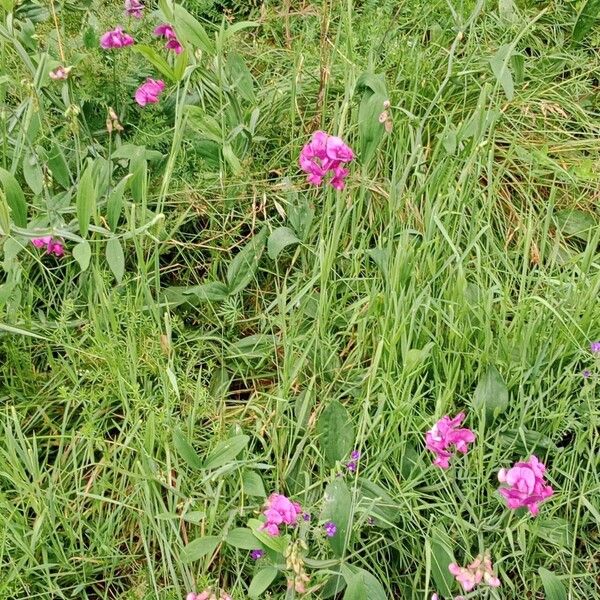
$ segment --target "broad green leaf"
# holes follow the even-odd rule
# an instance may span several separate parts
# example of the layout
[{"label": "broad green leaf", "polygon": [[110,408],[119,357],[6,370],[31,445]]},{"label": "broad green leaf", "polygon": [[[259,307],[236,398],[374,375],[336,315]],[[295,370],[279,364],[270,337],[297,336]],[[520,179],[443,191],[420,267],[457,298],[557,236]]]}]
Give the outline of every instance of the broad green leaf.
[{"label": "broad green leaf", "polygon": [[497,80],[500,84],[506,96],[509,101],[514,98],[514,85],[512,73],[510,66],[509,67],[510,61],[509,57],[512,53],[512,49],[508,43],[498,49],[496,53],[488,60],[493,73]]},{"label": "broad green leaf", "polygon": [[90,261],[91,257],[91,248],[89,243],[86,239],[74,246],[72,252],[74,258],[79,265],[82,272],[87,270],[89,266]]},{"label": "broad green leaf", "polygon": [[0,168],[0,182],[3,188],[5,199],[11,211],[11,216],[13,223],[19,227],[26,227],[27,223],[27,204],[22,190],[19,184],[13,175],[5,169]]},{"label": "broad green leaf", "polygon": [[218,443],[211,453],[206,458],[203,464],[203,468],[208,469],[215,469],[225,465],[234,460],[237,456],[247,445],[249,441],[249,436],[245,435],[239,435]]},{"label": "broad green leaf", "polygon": [[583,40],[583,39],[591,30],[596,22],[597,22],[600,15],[600,0],[587,0],[584,5],[578,17],[573,30],[573,39],[578,42]]},{"label": "broad green leaf", "polygon": [[173,432],[173,444],[180,457],[193,469],[200,469],[204,467],[202,461],[180,430],[176,429]]},{"label": "broad green leaf", "polygon": [[227,273],[227,282],[230,295],[234,295],[242,291],[248,285],[255,275],[262,254],[264,249],[267,233],[266,226],[249,241],[235,257],[230,264]]},{"label": "broad green leaf", "polygon": [[194,540],[184,547],[180,555],[180,559],[183,563],[187,563],[202,559],[202,558],[213,553],[221,541],[219,537],[215,536],[207,536],[205,537]]},{"label": "broad green leaf", "polygon": [[121,283],[124,274],[125,266],[124,264],[125,260],[123,249],[120,240],[116,237],[108,239],[106,246],[106,259],[109,267],[115,277],[117,283]]},{"label": "broad green leaf", "polygon": [[244,528],[237,528],[230,531],[227,535],[225,541],[232,546],[236,548],[248,550],[261,549],[262,545],[251,530],[248,528],[242,527]]},{"label": "broad green leaf", "polygon": [[508,390],[504,381],[501,375],[493,364],[486,371],[480,379],[474,393],[473,403],[475,408],[485,412],[488,417],[493,418],[505,411],[508,405]]},{"label": "broad green leaf", "polygon": [[253,103],[255,99],[252,76],[242,56],[236,52],[229,52],[227,55],[227,60],[226,62],[228,75],[231,83],[239,93],[241,97],[251,103]]},{"label": "broad green leaf", "polygon": [[584,241],[588,241],[590,236],[597,228],[599,224],[597,219],[590,213],[575,209],[570,210],[561,210],[556,212],[554,216],[558,228],[563,235],[570,237],[576,237]]},{"label": "broad green leaf", "polygon": [[360,157],[363,164],[367,164],[373,157],[385,133],[384,125],[380,122],[379,117],[385,111],[384,102],[389,99],[384,74],[364,73],[358,78],[356,89],[361,95],[358,117],[360,148]]},{"label": "broad green leaf", "polygon": [[84,238],[88,235],[90,220],[95,211],[96,203],[96,191],[93,183],[92,174],[92,170],[89,165],[85,170],[77,186],[77,196],[76,200],[77,210],[77,215],[80,233]]},{"label": "broad green leaf", "polygon": [[248,469],[243,471],[242,476],[242,490],[247,495],[255,497],[265,497],[266,493],[262,479],[260,475],[254,471]]},{"label": "broad green leaf", "polygon": [[130,179],[131,175],[126,175],[110,192],[107,201],[107,221],[110,229],[114,232],[117,228],[123,205],[123,197],[125,189]]},{"label": "broad green leaf", "polygon": [[134,51],[140,54],[153,65],[162,76],[171,81],[178,81],[173,70],[165,58],[157,52],[157,50],[149,46],[141,44],[135,44],[132,48]]},{"label": "broad green leaf", "polygon": [[448,547],[442,540],[441,536],[434,530],[433,534],[426,542],[426,550],[431,566],[431,572],[437,590],[443,597],[447,596],[451,596],[454,585],[454,579],[448,568],[449,564],[455,561],[452,553]]},{"label": "broad green leaf", "polygon": [[206,513],[202,511],[190,511],[183,514],[181,518],[186,522],[198,525],[206,517]]},{"label": "broad green leaf", "polygon": [[542,567],[539,567],[538,572],[541,578],[545,593],[545,600],[567,600],[567,593],[563,584],[557,576],[552,572]]},{"label": "broad green leaf", "polygon": [[48,155],[47,164],[51,172],[53,180],[60,184],[64,189],[68,189],[71,184],[71,176],[69,168],[63,152],[59,146],[55,143],[51,148]]},{"label": "broad green leaf", "polygon": [[317,432],[319,436],[319,444],[322,450],[327,463],[332,466],[338,461],[342,460],[348,456],[352,450],[355,438],[354,425],[348,412],[342,404],[338,401],[334,400],[327,406],[318,419],[317,428]]},{"label": "broad green leaf", "polygon": [[228,289],[226,285],[220,282],[208,282],[194,287],[193,293],[200,301],[222,301],[226,299],[228,295]]},{"label": "broad green leaf", "polygon": [[44,180],[43,173],[38,161],[37,156],[33,153],[29,153],[24,156],[22,166],[24,179],[31,190],[35,195],[39,195],[42,193]]},{"label": "broad green leaf", "polygon": [[210,55],[214,54],[214,46],[203,26],[185,9],[181,6],[175,3],[174,8],[174,26],[178,39],[192,46],[192,49],[199,49]]},{"label": "broad green leaf", "polygon": [[293,229],[300,238],[301,240],[306,241],[310,228],[314,218],[314,207],[307,198],[303,197],[296,203],[290,205],[287,210],[289,221]]},{"label": "broad green leaf", "polygon": [[224,142],[222,149],[223,157],[230,167],[231,171],[234,175],[239,175],[242,171],[242,167],[241,163],[239,159],[234,152],[232,147],[229,142]]},{"label": "broad green leaf", "polygon": [[281,251],[288,246],[299,243],[300,241],[291,229],[287,227],[279,227],[272,232],[268,238],[267,249],[269,257],[276,260]]},{"label": "broad green leaf", "polygon": [[320,598],[324,600],[329,598],[336,597],[346,588],[346,581],[340,573],[336,575],[332,575],[327,581],[323,587],[320,594]]},{"label": "broad green leaf", "polygon": [[278,568],[271,566],[262,569],[255,574],[248,589],[248,596],[252,599],[258,599],[267,589],[275,579],[278,573]]},{"label": "broad green leaf", "polygon": [[380,581],[371,573],[363,569],[356,567],[351,567],[345,575],[347,586],[346,591],[342,600],[388,600],[388,596]]},{"label": "broad green leaf", "polygon": [[[342,557],[346,553],[346,537],[349,536],[351,529],[352,507],[352,495],[343,478],[340,477],[333,480],[325,489],[323,510],[321,516],[322,520],[333,522],[336,526],[336,533],[327,539],[335,555]],[[350,538],[347,544],[351,545]]]}]

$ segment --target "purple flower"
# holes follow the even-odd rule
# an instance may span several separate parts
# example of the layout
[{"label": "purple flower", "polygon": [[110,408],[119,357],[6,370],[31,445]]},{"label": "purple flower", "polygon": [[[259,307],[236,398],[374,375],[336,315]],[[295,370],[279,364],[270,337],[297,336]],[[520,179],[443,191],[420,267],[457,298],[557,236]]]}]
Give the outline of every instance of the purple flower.
[{"label": "purple flower", "polygon": [[592,353],[596,354],[600,354],[600,341],[595,341],[590,344],[590,349]]},{"label": "purple flower", "polygon": [[165,83],[161,80],[156,80],[148,78],[145,83],[139,86],[135,93],[135,99],[138,104],[143,107],[150,103],[156,103],[159,101],[159,97],[165,87]]},{"label": "purple flower", "polygon": [[264,512],[267,521],[261,526],[261,530],[265,531],[272,536],[278,536],[280,532],[278,527],[283,524],[291,525],[295,525],[302,512],[300,504],[293,502],[284,495],[273,493],[268,497]]},{"label": "purple flower", "polygon": [[41,238],[35,238],[31,240],[33,245],[38,249],[45,248],[47,254],[53,255],[57,257],[60,257],[64,255],[64,246],[62,240],[56,239],[51,236],[46,236]]},{"label": "purple flower", "polygon": [[449,469],[449,461],[452,456],[452,448],[459,452],[464,453],[468,452],[468,444],[474,442],[475,438],[474,432],[467,428],[461,428],[459,427],[465,418],[465,414],[461,412],[456,417],[452,418],[445,416],[440,419],[426,435],[426,445],[427,449],[433,452],[436,456],[433,464],[443,469]]},{"label": "purple flower", "polygon": [[591,376],[591,372],[589,369],[585,369],[582,373],[583,378],[586,379],[590,378]]},{"label": "purple flower", "polygon": [[358,460],[359,459],[361,455],[359,451],[357,450],[353,450],[350,455],[351,459],[356,460]]},{"label": "purple flower", "polygon": [[157,36],[166,38],[167,41],[165,45],[165,48],[172,50],[177,54],[179,54],[183,51],[183,47],[177,38],[175,32],[173,28],[170,24],[164,23],[154,28],[154,34]]},{"label": "purple flower", "polygon": [[316,131],[309,142],[304,146],[300,154],[299,161],[300,168],[307,174],[307,180],[310,184],[320,186],[324,178],[330,171],[333,175],[329,183],[336,189],[341,190],[345,185],[345,178],[349,172],[342,165],[354,160],[354,152],[338,137],[332,136],[322,131]]},{"label": "purple flower", "polygon": [[144,7],[143,3],[139,0],[125,0],[124,6],[126,15],[137,19],[141,19],[143,15],[143,11]]},{"label": "purple flower", "polygon": [[336,524],[331,521],[327,521],[324,525],[323,527],[327,536],[328,537],[332,537],[336,534],[337,530]]},{"label": "purple flower", "polygon": [[255,549],[250,552],[250,556],[253,560],[257,560],[262,559],[265,555],[265,554],[264,550],[260,549]]},{"label": "purple flower", "polygon": [[307,512],[304,512],[302,515],[302,517],[305,522],[309,522],[311,519],[311,514]]},{"label": "purple flower", "polygon": [[117,26],[114,30],[104,33],[100,39],[100,46],[104,49],[111,49],[125,47],[134,44],[134,38],[123,32],[123,28],[121,26]]},{"label": "purple flower", "polygon": [[347,469],[352,473],[355,473],[357,468],[357,462],[353,460],[351,461],[349,461],[346,465]]}]

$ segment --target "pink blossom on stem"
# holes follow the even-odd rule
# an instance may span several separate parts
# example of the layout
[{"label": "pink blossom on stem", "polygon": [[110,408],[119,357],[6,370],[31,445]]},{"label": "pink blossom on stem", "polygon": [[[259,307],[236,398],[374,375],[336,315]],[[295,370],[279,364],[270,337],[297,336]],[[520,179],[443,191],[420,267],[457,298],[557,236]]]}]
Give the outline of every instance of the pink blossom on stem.
[{"label": "pink blossom on stem", "polygon": [[151,103],[157,103],[161,94],[165,87],[165,83],[161,80],[156,80],[148,78],[145,83],[139,86],[135,93],[135,99],[138,104],[143,107]]},{"label": "pink blossom on stem", "polygon": [[205,590],[202,592],[197,594],[192,592],[188,593],[186,597],[186,600],[208,600],[210,597],[210,592],[209,590]]},{"label": "pink blossom on stem", "polygon": [[53,255],[57,257],[62,257],[64,254],[64,246],[62,241],[58,239],[51,236],[46,236],[39,238],[35,238],[31,240],[33,245],[38,249],[45,248],[47,254]]},{"label": "pink blossom on stem", "polygon": [[333,173],[330,183],[335,189],[342,190],[345,186],[345,179],[349,171],[342,166],[354,159],[354,154],[350,147],[345,144],[341,138],[329,135],[322,131],[316,131],[309,142],[302,149],[299,159],[299,166],[307,175],[307,180],[310,184],[319,186],[328,173]]},{"label": "pink blossom on stem", "polygon": [[473,589],[482,582],[491,587],[499,587],[501,584],[499,579],[495,576],[489,555],[480,555],[467,567],[460,567],[455,563],[451,563],[448,567],[449,571],[455,578],[465,591],[469,591]]},{"label": "pink blossom on stem", "polygon": [[111,49],[125,47],[134,44],[134,38],[123,32],[123,28],[121,26],[117,26],[114,30],[104,33],[100,39],[100,46],[104,49]]},{"label": "pink blossom on stem", "polygon": [[177,38],[175,32],[173,28],[170,24],[164,23],[154,28],[154,35],[161,37],[165,37],[167,41],[164,47],[173,51],[177,54],[179,54],[183,51],[183,47]]},{"label": "pink blossom on stem", "polygon": [[73,68],[71,66],[63,67],[65,66],[60,66],[49,72],[49,77],[53,80],[57,81],[60,80],[64,80],[68,79],[70,72]]},{"label": "pink blossom on stem", "polygon": [[272,493],[267,500],[264,515],[266,520],[261,528],[272,536],[279,536],[279,526],[283,524],[290,525],[295,524],[302,513],[302,509],[299,504],[290,500],[284,495]]},{"label": "pink blossom on stem", "polygon": [[433,464],[443,469],[449,468],[449,460],[453,455],[452,448],[459,452],[464,453],[468,452],[468,444],[474,442],[476,435],[471,429],[459,427],[465,418],[465,414],[461,412],[456,417],[452,418],[445,416],[440,419],[426,435],[426,445],[427,449],[434,453],[436,457]]},{"label": "pink blossom on stem", "polygon": [[518,462],[510,469],[501,469],[498,474],[498,480],[507,487],[500,487],[499,491],[506,499],[508,508],[515,509],[522,507],[527,507],[533,516],[537,515],[539,511],[538,504],[552,496],[554,492],[552,487],[546,483],[544,477],[545,465],[533,454],[527,462]]},{"label": "pink blossom on stem", "polygon": [[126,15],[140,20],[143,16],[144,4],[139,0],[125,0],[124,6]]}]

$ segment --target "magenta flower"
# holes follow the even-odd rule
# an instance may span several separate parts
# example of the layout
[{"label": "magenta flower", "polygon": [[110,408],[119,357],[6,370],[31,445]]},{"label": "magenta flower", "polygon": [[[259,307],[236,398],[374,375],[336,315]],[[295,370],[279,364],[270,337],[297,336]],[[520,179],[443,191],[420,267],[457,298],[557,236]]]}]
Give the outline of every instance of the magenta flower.
[{"label": "magenta flower", "polygon": [[279,526],[283,524],[290,525],[294,525],[303,512],[300,504],[291,501],[284,495],[273,493],[268,497],[264,514],[266,520],[261,528],[272,536],[279,536]]},{"label": "magenta flower", "polygon": [[134,38],[123,32],[123,28],[121,26],[117,26],[113,31],[109,31],[103,34],[100,39],[100,46],[104,49],[111,49],[125,47],[134,44]]},{"label": "magenta flower", "polygon": [[480,555],[467,567],[460,567],[455,563],[451,563],[448,567],[450,572],[456,579],[465,591],[470,591],[483,581],[487,585],[491,587],[499,587],[501,584],[499,579],[494,575],[490,558],[488,554]]},{"label": "magenta flower", "polygon": [[125,0],[124,5],[126,15],[140,20],[143,16],[144,4],[139,0]]},{"label": "magenta flower", "polygon": [[210,597],[210,591],[206,590],[202,592],[197,594],[192,592],[188,593],[186,597],[186,600],[208,600]]},{"label": "magenta flower", "polygon": [[590,351],[595,354],[600,354],[600,341],[595,341],[590,344]]},{"label": "magenta flower", "polygon": [[337,527],[334,522],[330,521],[327,521],[323,526],[324,529],[327,536],[328,537],[333,537],[336,533],[337,531]]},{"label": "magenta flower", "polygon": [[507,484],[507,487],[500,487],[499,491],[506,499],[508,508],[515,509],[526,506],[534,517],[539,511],[538,504],[553,495],[553,489],[544,479],[545,465],[538,460],[536,456],[532,455],[528,462],[518,462],[510,469],[501,469],[498,474],[498,480],[502,483]]},{"label": "magenta flower", "polygon": [[64,246],[62,240],[57,239],[50,236],[46,236],[41,238],[35,238],[31,240],[33,245],[38,249],[45,248],[47,254],[53,255],[57,257],[62,257],[64,254]]},{"label": "magenta flower", "polygon": [[427,449],[433,452],[436,456],[433,464],[443,469],[449,468],[449,461],[453,454],[450,450],[453,446],[456,451],[463,453],[468,452],[468,444],[474,442],[476,436],[474,432],[467,428],[458,428],[465,418],[465,414],[461,412],[455,417],[451,419],[449,416],[445,416],[440,419],[426,435],[426,445]]},{"label": "magenta flower", "polygon": [[156,103],[159,101],[159,97],[165,87],[165,83],[161,80],[156,80],[148,78],[145,83],[139,86],[135,93],[135,99],[138,104],[143,107],[150,103]]},{"label": "magenta flower", "polygon": [[174,30],[170,24],[165,23],[158,26],[154,29],[154,35],[161,37],[165,37],[167,41],[164,47],[173,51],[177,54],[179,54],[183,51],[183,47],[177,38]]},{"label": "magenta flower", "polygon": [[345,185],[345,178],[349,171],[342,166],[346,163],[351,162],[354,158],[354,154],[350,147],[345,144],[341,138],[329,135],[322,131],[315,131],[310,141],[303,148],[300,154],[299,161],[300,168],[307,174],[307,181],[311,184],[319,186],[328,173],[333,173],[330,183],[335,189],[342,190]]}]

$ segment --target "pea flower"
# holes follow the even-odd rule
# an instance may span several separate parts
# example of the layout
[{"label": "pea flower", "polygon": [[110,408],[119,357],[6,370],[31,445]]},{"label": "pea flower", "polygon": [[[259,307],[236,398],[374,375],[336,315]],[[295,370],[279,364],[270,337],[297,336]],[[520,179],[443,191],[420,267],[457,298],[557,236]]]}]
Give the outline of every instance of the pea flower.
[{"label": "pea flower", "polygon": [[284,495],[272,493],[267,500],[264,514],[266,521],[261,528],[272,536],[279,536],[279,526],[283,524],[290,525],[294,525],[298,519],[302,514],[302,509],[300,504],[291,501]]},{"label": "pea flower", "polygon": [[156,80],[148,78],[145,83],[139,86],[135,93],[135,99],[138,104],[143,107],[150,103],[156,103],[159,101],[159,97],[165,87],[165,83],[161,80]]},{"label": "pea flower", "polygon": [[450,450],[452,447],[457,451],[465,454],[468,450],[468,444],[474,442],[476,437],[474,432],[467,428],[459,428],[466,415],[462,412],[453,418],[445,416],[440,419],[426,435],[426,445],[427,449],[434,453],[436,457],[433,464],[443,469],[449,468],[449,461],[453,454]]},{"label": "pea flower", "polygon": [[134,38],[123,32],[123,28],[121,26],[117,26],[114,30],[104,33],[100,39],[100,46],[104,49],[111,49],[125,47],[134,44]]},{"label": "pea flower", "polygon": [[518,462],[510,469],[501,469],[498,474],[498,480],[508,487],[500,487],[499,491],[506,499],[508,508],[515,509],[526,506],[534,517],[539,511],[538,504],[553,495],[553,489],[544,479],[545,465],[533,454],[527,462]]},{"label": "pea flower", "polygon": [[351,452],[350,456],[351,460],[346,464],[346,467],[350,473],[355,473],[358,465],[358,459],[359,461],[361,455],[359,451],[355,450]]},{"label": "pea flower", "polygon": [[322,131],[315,131],[310,141],[303,148],[300,154],[299,161],[300,168],[307,174],[307,182],[313,185],[320,186],[327,174],[332,173],[330,183],[336,190],[342,190],[345,186],[345,178],[349,171],[342,166],[354,159],[354,154],[350,147],[344,143],[342,139]]},{"label": "pea flower", "polygon": [[266,555],[265,554],[264,550],[260,549],[255,549],[250,552],[250,557],[254,560],[258,560],[264,557]]},{"label": "pea flower", "polygon": [[600,354],[600,341],[595,341],[590,344],[590,351],[595,354]]},{"label": "pea flower", "polygon": [[[207,589],[202,592],[197,594],[192,592],[188,593],[185,600],[217,600],[216,594],[209,589]],[[222,590],[219,596],[220,600],[232,600],[231,596]]]},{"label": "pea flower", "polygon": [[330,521],[327,521],[324,525],[323,527],[327,536],[328,537],[332,537],[336,534],[337,530],[337,527],[334,522]]},{"label": "pea flower", "polygon": [[167,41],[164,47],[169,50],[173,50],[176,54],[180,54],[183,50],[183,47],[177,38],[173,27],[169,24],[164,23],[158,26],[154,29],[154,35],[161,37],[165,37]]},{"label": "pea flower", "polygon": [[482,582],[491,587],[498,587],[501,585],[500,581],[494,574],[489,554],[479,555],[468,567],[460,567],[455,563],[451,563],[448,567],[449,571],[455,578],[465,591],[470,591]]},{"label": "pea flower", "polygon": [[71,69],[72,71],[72,66],[65,67],[63,66],[59,66],[48,73],[50,78],[55,81],[64,80],[68,79]]},{"label": "pea flower", "polygon": [[35,238],[31,240],[33,245],[39,249],[46,247],[46,253],[58,257],[64,256],[64,246],[62,241],[58,239],[51,236],[46,236],[39,238]]},{"label": "pea flower", "polygon": [[126,15],[140,20],[143,16],[144,4],[139,0],[125,0],[124,6]]}]

